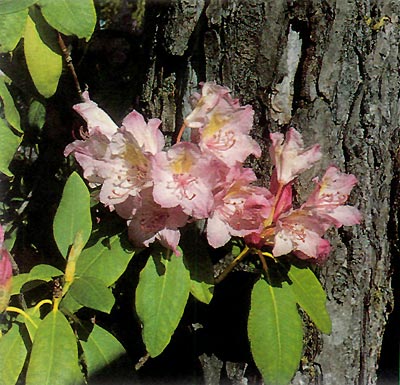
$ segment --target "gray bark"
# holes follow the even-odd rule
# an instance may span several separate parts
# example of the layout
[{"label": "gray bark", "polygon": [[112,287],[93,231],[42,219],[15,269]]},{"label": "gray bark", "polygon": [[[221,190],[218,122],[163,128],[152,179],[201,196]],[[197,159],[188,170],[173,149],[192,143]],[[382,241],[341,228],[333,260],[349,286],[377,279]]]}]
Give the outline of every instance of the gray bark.
[{"label": "gray bark", "polygon": [[[394,229],[389,226],[396,214],[393,189],[399,138],[399,28],[400,2],[393,0],[317,0],[301,1],[251,0],[247,1],[231,0],[192,1],[180,0],[167,4],[148,4],[146,12],[153,10],[152,19],[156,25],[151,41],[152,55],[143,92],[142,102],[150,116],[162,116],[164,130],[172,135],[190,109],[185,101],[201,81],[215,81],[229,87],[244,104],[251,104],[255,110],[255,137],[265,150],[269,146],[268,133],[292,125],[298,127],[308,144],[320,143],[325,154],[320,171],[332,162],[345,171],[356,175],[360,181],[351,198],[351,203],[359,207],[364,217],[362,225],[330,232],[333,250],[328,260],[319,270],[329,298],[328,307],[334,325],[331,336],[321,336],[310,326],[304,357],[292,384],[357,385],[376,384],[376,372],[383,334],[393,296],[390,284],[391,246],[394,241]],[[205,383],[216,385],[222,368],[213,355],[209,360],[203,355],[202,362],[206,373],[212,371]],[[263,182],[267,183],[270,165],[265,157],[255,165],[258,175]],[[311,184],[304,179],[295,187],[301,198],[305,196]],[[228,379],[236,369],[246,376],[243,364],[227,364]],[[247,383],[237,378],[232,383]]]}]

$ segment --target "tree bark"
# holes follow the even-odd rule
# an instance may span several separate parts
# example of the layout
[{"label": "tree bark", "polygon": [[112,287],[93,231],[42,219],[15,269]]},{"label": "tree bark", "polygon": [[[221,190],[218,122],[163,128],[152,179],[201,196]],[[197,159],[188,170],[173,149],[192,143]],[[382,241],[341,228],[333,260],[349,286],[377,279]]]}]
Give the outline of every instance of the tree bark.
[{"label": "tree bark", "polygon": [[[201,81],[215,81],[230,88],[243,104],[251,104],[255,111],[255,130],[253,134],[265,151],[269,144],[268,133],[283,130],[292,124],[301,131],[307,144],[321,143],[324,155],[319,172],[332,162],[346,172],[355,174],[360,181],[350,200],[364,213],[362,225],[330,232],[333,251],[324,265],[320,267],[320,276],[328,295],[328,308],[334,325],[331,336],[321,336],[312,327],[308,328],[306,350],[293,384],[356,385],[376,384],[376,373],[384,329],[393,300],[391,285],[391,260],[396,231],[393,227],[396,215],[396,174],[399,140],[399,52],[400,30],[398,26],[400,2],[391,0],[287,0],[225,0],[179,0],[168,3],[147,2],[145,32],[149,51],[149,60],[146,64],[141,104],[149,116],[162,118],[164,131],[173,137],[190,110],[187,99]],[[209,374],[205,384],[218,385],[222,366],[214,355],[202,356],[203,367]],[[232,384],[245,383],[245,366],[223,363]],[[268,183],[270,165],[266,157],[255,163],[256,171],[262,183]],[[309,178],[304,178],[295,186],[300,198],[306,196],[310,188]],[[244,378],[232,380],[235,370]]]}]

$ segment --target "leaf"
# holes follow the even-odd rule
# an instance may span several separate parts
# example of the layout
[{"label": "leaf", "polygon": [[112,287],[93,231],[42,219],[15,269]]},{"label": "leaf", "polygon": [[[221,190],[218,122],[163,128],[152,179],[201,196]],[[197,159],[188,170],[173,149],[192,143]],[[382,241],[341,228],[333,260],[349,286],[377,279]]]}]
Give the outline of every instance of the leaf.
[{"label": "leaf", "polygon": [[14,324],[8,332],[0,338],[0,385],[15,385],[17,381],[25,362],[27,351],[25,344],[19,330],[18,326]]},{"label": "leaf", "polygon": [[109,314],[115,302],[115,299],[110,289],[99,279],[95,277],[77,277],[72,284],[70,288],[70,293],[76,301],[82,305],[93,309],[102,311]]},{"label": "leaf", "polygon": [[83,307],[83,305],[82,305],[76,301],[69,291],[68,291],[62,299],[61,303],[60,304],[60,308],[66,311],[67,314],[71,314],[71,315],[75,313]]},{"label": "leaf", "polygon": [[[28,13],[28,9],[26,8],[19,11],[13,13],[5,14],[1,15],[0,20],[0,52],[9,52],[13,50],[16,46],[23,35],[24,30]],[[0,15],[2,9],[0,4]]]},{"label": "leaf", "polygon": [[36,307],[32,307],[24,310],[24,312],[31,318],[29,319],[25,318],[22,314],[19,314],[17,318],[18,321],[24,323],[28,332],[31,341],[33,341],[36,334],[36,332],[42,320],[40,317],[40,310],[35,308]]},{"label": "leaf", "polygon": [[64,273],[60,270],[50,265],[45,264],[41,264],[33,267],[29,273],[19,274],[13,277],[11,295],[19,294],[24,285],[29,282],[34,281],[43,281],[47,282],[52,281],[53,277],[62,276]]},{"label": "leaf", "polygon": [[43,16],[50,25],[57,30],[66,35],[75,35],[80,38],[84,38],[88,41],[94,30],[96,23],[96,14],[93,0],[56,0],[41,0],[37,3],[40,5]]},{"label": "leaf", "polygon": [[94,325],[93,329],[89,335],[87,341],[81,341],[81,345],[83,349],[88,372],[88,375],[91,376],[101,369],[109,365],[121,356],[126,353],[125,349],[115,337],[107,331],[95,324]]},{"label": "leaf", "polygon": [[38,129],[42,129],[44,125],[46,116],[46,112],[45,107],[42,103],[36,100],[34,100],[30,105],[28,113],[28,119],[29,125],[33,127],[37,127]]},{"label": "leaf", "polygon": [[89,239],[92,225],[90,211],[90,196],[86,185],[77,173],[73,172],[68,179],[64,188],[62,197],[53,222],[53,230],[56,243],[62,255],[66,258],[69,248],[73,244],[77,232],[81,231],[83,245]]},{"label": "leaf", "polygon": [[208,304],[211,302],[214,291],[214,268],[206,247],[197,238],[193,239],[182,238],[181,245],[183,252],[183,257],[190,272],[190,291],[195,298],[201,302]]},{"label": "leaf", "polygon": [[330,334],[332,329],[331,320],[326,308],[326,294],[319,281],[314,274],[309,268],[299,268],[293,265],[291,265],[288,276],[292,282],[291,287],[297,302],[301,307],[309,316],[319,330],[326,334]]},{"label": "leaf", "polygon": [[12,174],[8,167],[12,160],[20,144],[21,140],[19,137],[14,134],[4,121],[3,119],[0,119],[0,172],[8,176],[12,176]]},{"label": "leaf", "polygon": [[289,384],[298,367],[302,352],[302,341],[303,333],[301,320],[297,310],[296,301],[292,291],[287,283],[283,282],[281,287],[272,286],[262,278],[255,283],[252,291],[251,300],[251,307],[248,322],[248,336],[250,341],[251,351],[255,362],[263,377],[265,383],[269,385],[284,385]]},{"label": "leaf", "polygon": [[138,285],[136,291],[136,311],[143,325],[142,336],[148,352],[151,357],[156,357],[163,351],[168,344],[182,316],[188,298],[190,287],[190,276],[182,258],[174,255],[164,256],[160,252],[150,256],[145,266],[141,272]]},{"label": "leaf", "polygon": [[37,2],[37,0],[0,0],[0,15],[17,12],[29,7],[30,6]]},{"label": "leaf", "polygon": [[59,311],[53,309],[42,321],[36,333],[32,348],[26,379],[26,385],[70,385],[78,383],[79,373],[77,341],[73,331],[69,323],[63,314]]},{"label": "leaf", "polygon": [[35,85],[40,94],[47,98],[51,96],[56,92],[59,80],[62,70],[62,57],[57,42],[56,32],[50,28],[43,19],[39,12],[32,12],[27,19],[24,35],[24,51],[27,64],[30,74]]},{"label": "leaf", "polygon": [[14,101],[6,85],[6,76],[0,76],[0,98],[2,99],[4,107],[4,111],[5,117],[9,124],[21,133],[22,133],[20,126],[20,116],[18,111],[15,106]]},{"label": "leaf", "polygon": [[75,274],[80,277],[91,276],[99,278],[108,286],[110,286],[115,283],[125,270],[129,262],[135,253],[131,250],[127,249],[124,244],[125,241],[121,235],[116,235],[109,238],[101,238],[92,246],[83,250],[77,262]]}]

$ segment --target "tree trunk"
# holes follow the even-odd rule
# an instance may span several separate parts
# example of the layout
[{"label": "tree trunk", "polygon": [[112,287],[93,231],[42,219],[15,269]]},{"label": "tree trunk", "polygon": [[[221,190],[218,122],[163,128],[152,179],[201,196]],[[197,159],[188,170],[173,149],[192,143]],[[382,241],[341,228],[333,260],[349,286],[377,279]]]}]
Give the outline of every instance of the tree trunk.
[{"label": "tree trunk", "polygon": [[[164,131],[174,135],[190,109],[187,99],[201,81],[215,81],[230,88],[243,104],[251,104],[255,111],[255,127],[254,136],[265,150],[269,144],[268,133],[281,130],[293,125],[301,131],[307,144],[321,143],[324,155],[320,171],[332,161],[344,171],[357,175],[359,183],[350,200],[364,213],[362,225],[330,232],[333,250],[328,260],[320,269],[320,276],[328,295],[328,308],[334,325],[331,336],[321,336],[312,328],[308,328],[306,350],[293,384],[367,385],[376,383],[376,373],[384,329],[393,300],[391,285],[391,250],[396,238],[393,226],[396,213],[395,179],[399,141],[399,52],[400,30],[398,26],[400,2],[391,0],[281,0],[216,0],[204,1],[178,0],[171,3],[147,3],[144,31],[150,55],[145,67],[145,79],[141,102],[149,116],[162,118]],[[223,361],[209,352],[201,358],[207,385],[218,385]],[[246,384],[246,365],[229,363],[224,363],[230,384]],[[256,163],[256,170],[263,183],[268,181],[270,166],[266,158]],[[301,198],[308,192],[310,185],[305,178],[295,186]]]}]

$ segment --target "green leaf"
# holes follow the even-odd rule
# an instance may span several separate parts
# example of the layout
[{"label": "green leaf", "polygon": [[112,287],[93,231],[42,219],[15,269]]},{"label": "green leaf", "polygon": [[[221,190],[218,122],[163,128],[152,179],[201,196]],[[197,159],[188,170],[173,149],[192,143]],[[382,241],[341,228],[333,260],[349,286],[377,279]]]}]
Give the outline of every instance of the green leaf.
[{"label": "green leaf", "polygon": [[190,287],[190,292],[195,298],[204,303],[209,304],[213,296],[214,286],[213,265],[205,245],[196,237],[192,234],[191,238],[187,237],[182,238],[181,245],[183,252],[183,257],[185,262],[189,269],[191,282]]},{"label": "green leaf", "polygon": [[287,283],[283,282],[281,287],[272,286],[262,278],[256,282],[253,288],[251,298],[251,307],[248,322],[248,336],[250,341],[251,351],[255,362],[263,377],[265,383],[269,385],[285,385],[289,384],[298,367],[302,352],[302,341],[303,333],[301,320],[297,310],[296,301],[292,291]]},{"label": "green leaf", "polygon": [[89,239],[92,225],[90,211],[90,196],[86,185],[77,173],[73,172],[68,179],[64,188],[62,198],[56,213],[53,224],[54,237],[61,254],[66,258],[69,248],[73,244],[77,232],[81,231],[83,245]]},{"label": "green leaf", "polygon": [[27,351],[24,341],[17,325],[13,325],[9,331],[5,335],[0,338],[0,385],[15,385],[17,381],[25,362]]},{"label": "green leaf", "polygon": [[39,2],[43,16],[50,25],[57,30],[66,35],[73,35],[89,40],[94,30],[96,23],[96,14],[93,0],[40,0]]},{"label": "green leaf", "polygon": [[7,78],[4,76],[0,76],[0,98],[2,99],[4,107],[4,111],[5,117],[9,124],[17,130],[22,133],[20,126],[20,116],[18,111],[15,106],[14,101],[7,87],[6,82]]},{"label": "green leaf", "polygon": [[36,100],[34,100],[30,105],[28,113],[28,121],[30,126],[37,127],[38,129],[42,129],[45,123],[46,113],[45,106],[40,102]]},{"label": "green leaf", "polygon": [[26,385],[70,385],[79,383],[78,381],[80,371],[78,363],[78,356],[77,341],[73,331],[69,323],[63,314],[59,311],[53,310],[42,321],[36,333],[32,348],[26,379]]},{"label": "green leaf", "polygon": [[11,295],[17,294],[21,292],[21,290],[26,283],[33,281],[43,281],[47,282],[52,281],[53,277],[62,276],[64,273],[60,270],[50,265],[45,264],[41,264],[33,267],[29,273],[25,273],[14,276],[12,282],[12,286]]},{"label": "green leaf", "polygon": [[121,356],[126,353],[125,349],[117,339],[110,333],[95,324],[91,332],[88,337],[87,341],[81,341],[81,345],[83,349],[88,372],[88,375],[91,376],[101,369],[109,365]]},{"label": "green leaf", "polygon": [[30,6],[37,2],[37,0],[0,0],[0,15],[17,12],[29,7]]},{"label": "green leaf", "polygon": [[71,315],[75,313],[83,307],[83,305],[82,305],[76,301],[69,290],[63,298],[60,304],[60,309],[64,309],[66,313]]},{"label": "green leaf", "polygon": [[139,282],[136,291],[136,311],[143,325],[142,336],[148,352],[151,357],[156,357],[163,351],[168,344],[182,316],[188,298],[190,287],[190,276],[182,258],[174,255],[163,256],[160,252],[150,257],[140,274]]},{"label": "green leaf", "polygon": [[[42,320],[40,317],[40,310],[35,308],[36,307],[30,307],[32,308],[25,309],[24,312],[30,317],[29,319],[23,316],[22,314],[18,315],[17,320],[20,322],[25,323],[26,328],[30,337],[31,341],[33,341],[36,334],[36,332]],[[48,304],[45,306],[49,306]]]},{"label": "green leaf", "polygon": [[[9,52],[13,50],[16,46],[23,35],[24,30],[28,13],[28,9],[26,8],[17,12],[1,15],[0,20],[0,52]],[[1,12],[1,4],[0,6],[0,14]]]},{"label": "green leaf", "polygon": [[0,172],[8,176],[12,176],[13,175],[9,169],[9,165],[13,158],[15,153],[20,145],[21,139],[13,133],[6,123],[0,118]]},{"label": "green leaf", "polygon": [[56,92],[59,80],[62,70],[62,57],[57,42],[57,37],[55,31],[51,29],[43,19],[39,12],[32,12],[27,19],[24,35],[24,51],[27,64],[30,74],[35,85],[40,94],[47,98],[51,96]]},{"label": "green leaf", "polygon": [[128,264],[135,252],[126,248],[126,242],[121,235],[116,235],[109,238],[104,237],[100,239],[92,246],[83,250],[77,262],[75,274],[80,277],[91,276],[101,279],[107,286],[111,286],[121,275],[125,271]]},{"label": "green leaf", "polygon": [[297,302],[301,307],[309,316],[319,330],[326,334],[330,334],[332,327],[331,320],[326,308],[326,294],[319,281],[314,274],[309,268],[299,268],[293,265],[291,265],[288,276],[292,283],[291,287]]},{"label": "green leaf", "polygon": [[115,301],[115,299],[110,289],[99,279],[95,277],[89,277],[77,277],[72,284],[69,291],[75,300],[82,305],[90,308],[102,311],[106,313],[110,313]]}]

